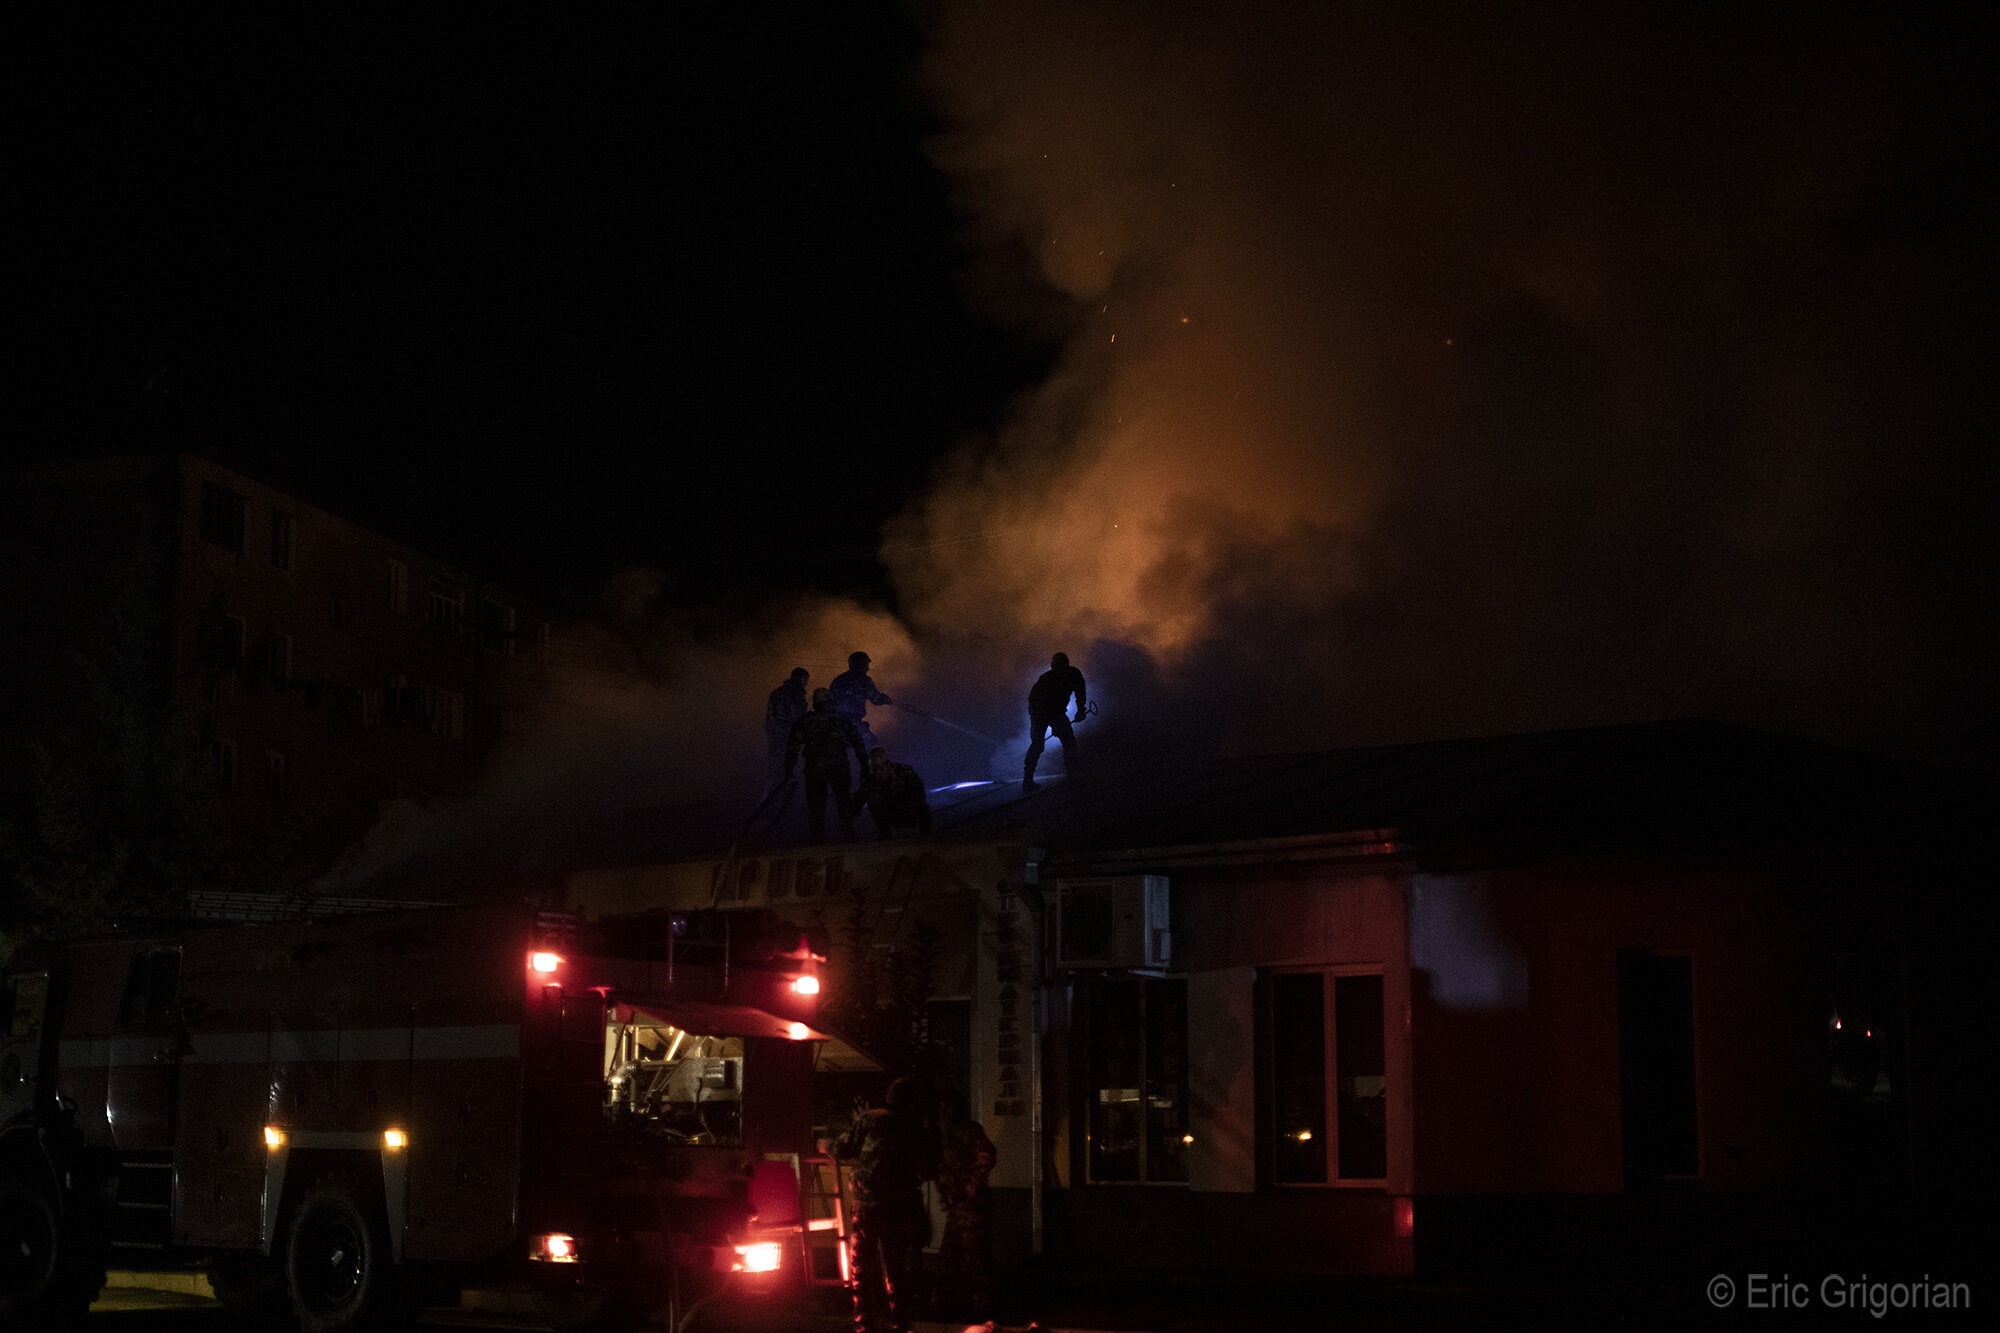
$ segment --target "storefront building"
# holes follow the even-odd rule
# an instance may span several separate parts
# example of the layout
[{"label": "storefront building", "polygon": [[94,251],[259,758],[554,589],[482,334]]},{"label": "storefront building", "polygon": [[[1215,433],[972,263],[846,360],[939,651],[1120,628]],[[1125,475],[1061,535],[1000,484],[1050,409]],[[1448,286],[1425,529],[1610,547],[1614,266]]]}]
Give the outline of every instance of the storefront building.
[{"label": "storefront building", "polygon": [[934,839],[757,851],[572,874],[568,904],[599,916],[701,908],[772,909],[835,939],[828,985],[875,985],[913,948],[930,958],[927,1013],[944,1081],[961,1084],[997,1148],[995,1233],[1003,1261],[1041,1252],[1100,1269],[1216,1274],[1408,1274],[1463,1245],[1542,1244],[1654,1200],[1762,1198],[1910,1185],[1922,1159],[1913,1150],[1911,1013],[1926,995],[1907,889],[1926,875],[1856,842],[1856,804],[1883,800],[1878,784],[1780,739],[1689,723],[1235,762],[1173,784],[1069,787],[942,812]]}]

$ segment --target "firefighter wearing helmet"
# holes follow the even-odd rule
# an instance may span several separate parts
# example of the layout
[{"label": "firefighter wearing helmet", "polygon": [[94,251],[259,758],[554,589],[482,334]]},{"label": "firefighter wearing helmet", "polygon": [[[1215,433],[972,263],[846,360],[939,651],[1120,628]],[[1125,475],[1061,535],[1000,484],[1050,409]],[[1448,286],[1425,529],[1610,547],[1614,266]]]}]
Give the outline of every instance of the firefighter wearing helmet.
[{"label": "firefighter wearing helmet", "polygon": [[1082,673],[1070,664],[1065,653],[1056,652],[1051,659],[1051,668],[1040,676],[1031,689],[1028,700],[1030,745],[1024,759],[1023,793],[1037,790],[1035,775],[1048,733],[1052,732],[1062,745],[1065,770],[1074,773],[1077,759],[1072,721],[1067,712],[1069,700],[1074,696],[1079,720],[1083,716],[1086,706],[1086,685]]},{"label": "firefighter wearing helmet", "polygon": [[765,723],[767,739],[767,790],[774,788],[783,781],[785,771],[784,758],[791,731],[795,723],[811,710],[808,692],[809,674],[803,666],[793,669],[788,679],[769,693]]},{"label": "firefighter wearing helmet", "polygon": [[856,651],[848,657],[849,669],[835,677],[829,685],[834,708],[856,728],[862,738],[865,748],[873,748],[877,743],[866,721],[867,705],[889,706],[894,702],[891,698],[877,689],[869,675],[870,657],[866,652]]},{"label": "firefighter wearing helmet", "polygon": [[815,845],[825,841],[825,799],[831,790],[845,840],[854,840],[851,776],[847,761],[848,750],[865,769],[867,750],[854,726],[834,708],[829,688],[813,690],[812,710],[796,721],[789,734],[784,760],[784,779],[790,782],[802,751],[805,758],[805,780],[809,833]]}]

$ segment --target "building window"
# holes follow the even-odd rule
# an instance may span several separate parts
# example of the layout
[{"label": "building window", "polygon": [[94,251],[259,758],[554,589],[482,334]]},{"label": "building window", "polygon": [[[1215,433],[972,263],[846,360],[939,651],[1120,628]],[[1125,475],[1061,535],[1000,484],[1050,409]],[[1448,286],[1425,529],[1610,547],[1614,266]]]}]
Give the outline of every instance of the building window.
[{"label": "building window", "polygon": [[1186,1182],[1188,1173],[1186,982],[1178,979],[1112,978],[1091,982],[1088,996],[1087,1173],[1092,1182]]},{"label": "building window", "polygon": [[127,1029],[156,1027],[166,1024],[172,1016],[177,998],[181,967],[181,953],[178,948],[144,950],[135,954],[129,967],[127,981],[120,1009],[120,1026]]},{"label": "building window", "polygon": [[1267,1127],[1272,1178],[1278,1184],[1380,1183],[1387,1175],[1386,1056],[1383,1016],[1383,981],[1380,973],[1317,970],[1280,972],[1270,977],[1266,1018],[1270,1035],[1272,1099]]},{"label": "building window", "polygon": [[462,740],[464,735],[465,696],[462,692],[436,687],[427,687],[425,693],[425,708],[428,730],[452,740]]},{"label": "building window", "polygon": [[360,725],[365,729],[372,729],[381,725],[384,717],[385,692],[383,687],[363,686],[358,689],[360,720]]},{"label": "building window", "polygon": [[243,549],[245,521],[245,502],[241,495],[213,483],[204,483],[202,491],[201,534],[204,541],[240,554]]},{"label": "building window", "polygon": [[451,634],[458,634],[464,618],[465,597],[463,591],[445,581],[432,581],[426,619],[430,624]]},{"label": "building window", "polygon": [[212,610],[206,610],[200,613],[197,629],[197,652],[201,668],[211,671],[240,669],[244,665],[245,623],[243,618]]},{"label": "building window", "polygon": [[409,571],[406,563],[392,558],[387,561],[387,599],[389,610],[396,614],[408,614],[408,600]]},{"label": "building window", "polygon": [[287,789],[286,761],[283,753],[276,751],[267,751],[265,769],[265,795],[272,805],[284,805]]},{"label": "building window", "polygon": [[292,654],[292,636],[287,633],[269,629],[266,636],[265,655],[269,679],[275,684],[283,685],[291,682],[293,669]]},{"label": "building window", "polygon": [[384,716],[387,721],[401,723],[413,721],[420,715],[423,697],[421,691],[410,685],[406,674],[397,673],[387,676],[384,691]]},{"label": "building window", "polygon": [[490,651],[506,656],[513,656],[516,650],[516,613],[514,608],[490,599],[484,599],[480,609],[480,627],[482,644]]},{"label": "building window", "polygon": [[207,744],[207,764],[217,790],[226,794],[233,793],[236,788],[237,762],[237,750],[234,740],[214,739]]},{"label": "building window", "polygon": [[271,543],[270,558],[273,567],[288,570],[293,566],[293,537],[294,527],[292,515],[274,510],[271,516]]}]

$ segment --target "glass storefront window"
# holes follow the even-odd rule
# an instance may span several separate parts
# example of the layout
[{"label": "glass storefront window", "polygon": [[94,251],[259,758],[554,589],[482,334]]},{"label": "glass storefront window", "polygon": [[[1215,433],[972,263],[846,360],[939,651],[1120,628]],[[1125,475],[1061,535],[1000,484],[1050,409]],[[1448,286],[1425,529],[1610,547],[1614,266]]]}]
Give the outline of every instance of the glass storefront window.
[{"label": "glass storefront window", "polygon": [[1184,1182],[1187,1178],[1187,1137],[1186,982],[1175,979],[1112,978],[1093,982],[1088,989],[1088,1172],[1092,1182]]},{"label": "glass storefront window", "polygon": [[1266,1119],[1272,1180],[1280,1184],[1380,1181],[1387,1176],[1387,1092],[1382,975],[1314,970],[1276,973],[1270,977],[1267,1017],[1269,1035],[1271,1105]]}]

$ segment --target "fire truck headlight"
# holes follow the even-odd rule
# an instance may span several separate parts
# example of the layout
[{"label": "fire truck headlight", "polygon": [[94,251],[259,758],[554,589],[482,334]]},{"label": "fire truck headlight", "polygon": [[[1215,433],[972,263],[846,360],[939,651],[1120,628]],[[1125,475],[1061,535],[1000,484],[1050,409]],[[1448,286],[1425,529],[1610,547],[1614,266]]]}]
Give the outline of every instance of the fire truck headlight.
[{"label": "fire truck headlight", "polygon": [[737,1259],[734,1270],[749,1273],[774,1272],[779,1268],[781,1261],[781,1246],[773,1241],[734,1247]]},{"label": "fire truck headlight", "polygon": [[282,1148],[287,1144],[287,1135],[284,1131],[275,1127],[267,1126],[264,1129],[264,1140],[268,1149],[274,1150]]},{"label": "fire truck headlight", "polygon": [[530,963],[532,970],[539,974],[547,975],[556,972],[562,960],[559,955],[552,952],[540,951],[531,954]]},{"label": "fire truck headlight", "polygon": [[577,1246],[574,1237],[564,1233],[548,1233],[534,1237],[531,1247],[530,1258],[537,1261],[559,1263],[577,1263]]},{"label": "fire truck headlight", "polygon": [[814,975],[803,975],[796,978],[792,984],[792,990],[801,995],[816,995],[820,993],[821,985],[819,978]]},{"label": "fire truck headlight", "polygon": [[407,1146],[407,1134],[399,1129],[389,1129],[384,1131],[383,1138],[385,1149],[401,1149]]}]

